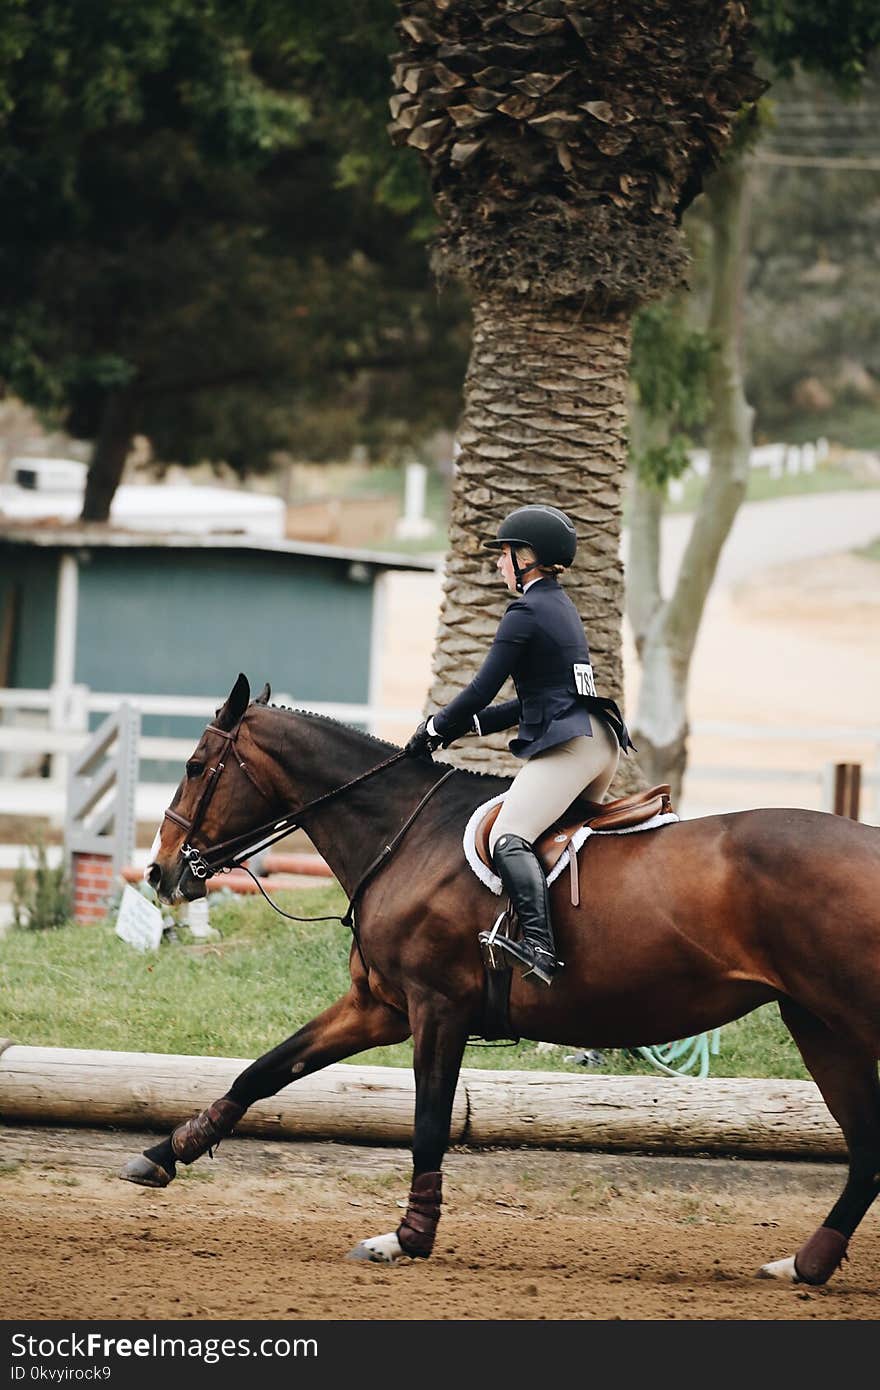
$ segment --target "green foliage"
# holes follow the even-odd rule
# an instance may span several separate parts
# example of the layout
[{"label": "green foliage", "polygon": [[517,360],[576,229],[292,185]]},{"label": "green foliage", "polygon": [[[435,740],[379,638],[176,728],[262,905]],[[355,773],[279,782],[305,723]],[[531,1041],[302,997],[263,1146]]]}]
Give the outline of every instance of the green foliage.
[{"label": "green foliage", "polygon": [[662,439],[650,438],[656,431],[646,430],[646,442],[633,451],[633,460],[643,481],[660,488],[687,469],[693,432],[705,422],[709,405],[708,384],[712,347],[708,334],[689,325],[680,302],[674,301],[644,308],[634,321],[631,367],[631,378],[640,408],[648,419],[663,424]]},{"label": "green foliage", "polygon": [[875,0],[752,0],[752,16],[756,25],[756,43],[781,76],[790,76],[796,63],[808,70],[821,71],[850,86],[856,85],[865,72],[867,59],[880,42],[880,9]]},{"label": "green foliage", "polygon": [[[864,167],[847,168],[843,156],[862,158],[876,149],[876,112],[880,103],[880,80],[874,70],[862,82],[859,102],[845,101],[816,78],[802,75],[777,86],[783,149],[795,150],[795,138],[801,139],[805,155],[828,153],[828,167],[781,167],[757,163],[751,175],[750,242],[744,318],[744,355],[747,397],[756,410],[756,434],[771,438],[812,439],[822,435],[853,448],[876,449],[880,438],[880,391],[877,354],[877,305],[880,288],[876,225],[880,194],[880,174],[865,157]],[[802,395],[801,383],[812,377],[819,381],[825,409]],[[795,113],[785,125],[786,109]]]},{"label": "green foliage", "polygon": [[14,873],[11,905],[13,927],[20,930],[40,931],[64,927],[70,923],[73,906],[72,889],[63,864],[55,868],[49,866],[45,844],[42,839],[37,839],[30,852],[34,862],[30,870],[22,859]]},{"label": "green foliage", "polygon": [[[97,437],[111,397],[125,395],[128,430],[148,435],[159,457],[182,462],[222,458],[241,471],[267,466],[278,449],[313,457],[343,455],[357,439],[377,448],[455,420],[467,345],[461,298],[436,299],[421,244],[427,201],[418,162],[393,151],[384,135],[394,14],[393,3],[284,5],[278,0],[144,0],[136,6],[74,5],[58,0],[0,0],[0,156],[5,210],[0,235],[0,377],[10,389],[82,439]],[[314,448],[315,422],[328,402],[338,409],[339,429],[326,429]]]}]

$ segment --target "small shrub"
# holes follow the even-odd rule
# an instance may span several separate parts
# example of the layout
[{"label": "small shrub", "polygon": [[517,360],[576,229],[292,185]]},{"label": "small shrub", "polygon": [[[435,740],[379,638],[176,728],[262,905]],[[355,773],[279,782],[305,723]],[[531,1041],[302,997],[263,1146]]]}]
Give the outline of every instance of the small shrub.
[{"label": "small shrub", "polygon": [[64,926],[71,920],[73,903],[71,885],[63,865],[53,868],[48,864],[45,844],[39,839],[28,849],[34,860],[34,868],[29,870],[22,859],[14,874],[12,897],[12,920],[14,928],[26,930],[46,930]]}]

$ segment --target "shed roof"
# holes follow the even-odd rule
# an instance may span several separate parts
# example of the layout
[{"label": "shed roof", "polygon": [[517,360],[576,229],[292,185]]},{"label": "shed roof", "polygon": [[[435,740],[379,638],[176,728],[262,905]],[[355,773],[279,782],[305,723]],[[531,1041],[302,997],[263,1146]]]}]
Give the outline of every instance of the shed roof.
[{"label": "shed roof", "polygon": [[396,552],[318,544],[310,542],[224,533],[198,533],[138,531],[108,527],[104,525],[37,525],[4,521],[0,529],[0,543],[55,549],[84,549],[107,548],[195,550],[238,550],[292,555],[363,564],[381,570],[437,571],[443,559],[438,555],[409,555]]}]

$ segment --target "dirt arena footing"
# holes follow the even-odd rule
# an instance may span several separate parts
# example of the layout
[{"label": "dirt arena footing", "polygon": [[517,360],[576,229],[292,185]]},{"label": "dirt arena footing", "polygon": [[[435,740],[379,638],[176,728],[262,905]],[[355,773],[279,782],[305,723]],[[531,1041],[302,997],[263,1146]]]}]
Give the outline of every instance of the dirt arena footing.
[{"label": "dirt arena footing", "polygon": [[845,1169],[840,1163],[771,1162],[517,1149],[451,1150],[445,1163],[445,1207],[433,1258],[392,1268],[346,1262],[345,1255],[358,1240],[396,1227],[409,1184],[410,1156],[406,1149],[232,1138],[187,1170],[166,1190],[142,1189],[117,1179],[126,1157],[155,1142],[155,1134],[9,1125],[0,1135],[0,1267],[6,1318],[525,1319],[796,1319],[875,1320],[880,1314],[880,1211],[870,1212],[851,1243],[850,1259],[823,1290],[755,1279],[760,1264],[792,1254],[828,1212],[843,1184]]}]

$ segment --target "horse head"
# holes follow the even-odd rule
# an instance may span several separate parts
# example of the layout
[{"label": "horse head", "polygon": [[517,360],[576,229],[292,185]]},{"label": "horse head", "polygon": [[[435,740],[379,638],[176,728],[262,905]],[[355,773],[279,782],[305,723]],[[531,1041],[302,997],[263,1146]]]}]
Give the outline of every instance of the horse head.
[{"label": "horse head", "polygon": [[203,897],[206,892],[206,876],[198,852],[244,834],[267,818],[276,805],[266,757],[261,751],[250,728],[254,706],[267,706],[270,695],[268,683],[252,703],[248,679],[240,673],[225,703],[216,712],[213,722],[207,725],[186,764],[185,771],[157,833],[144,876],[164,902]]}]

